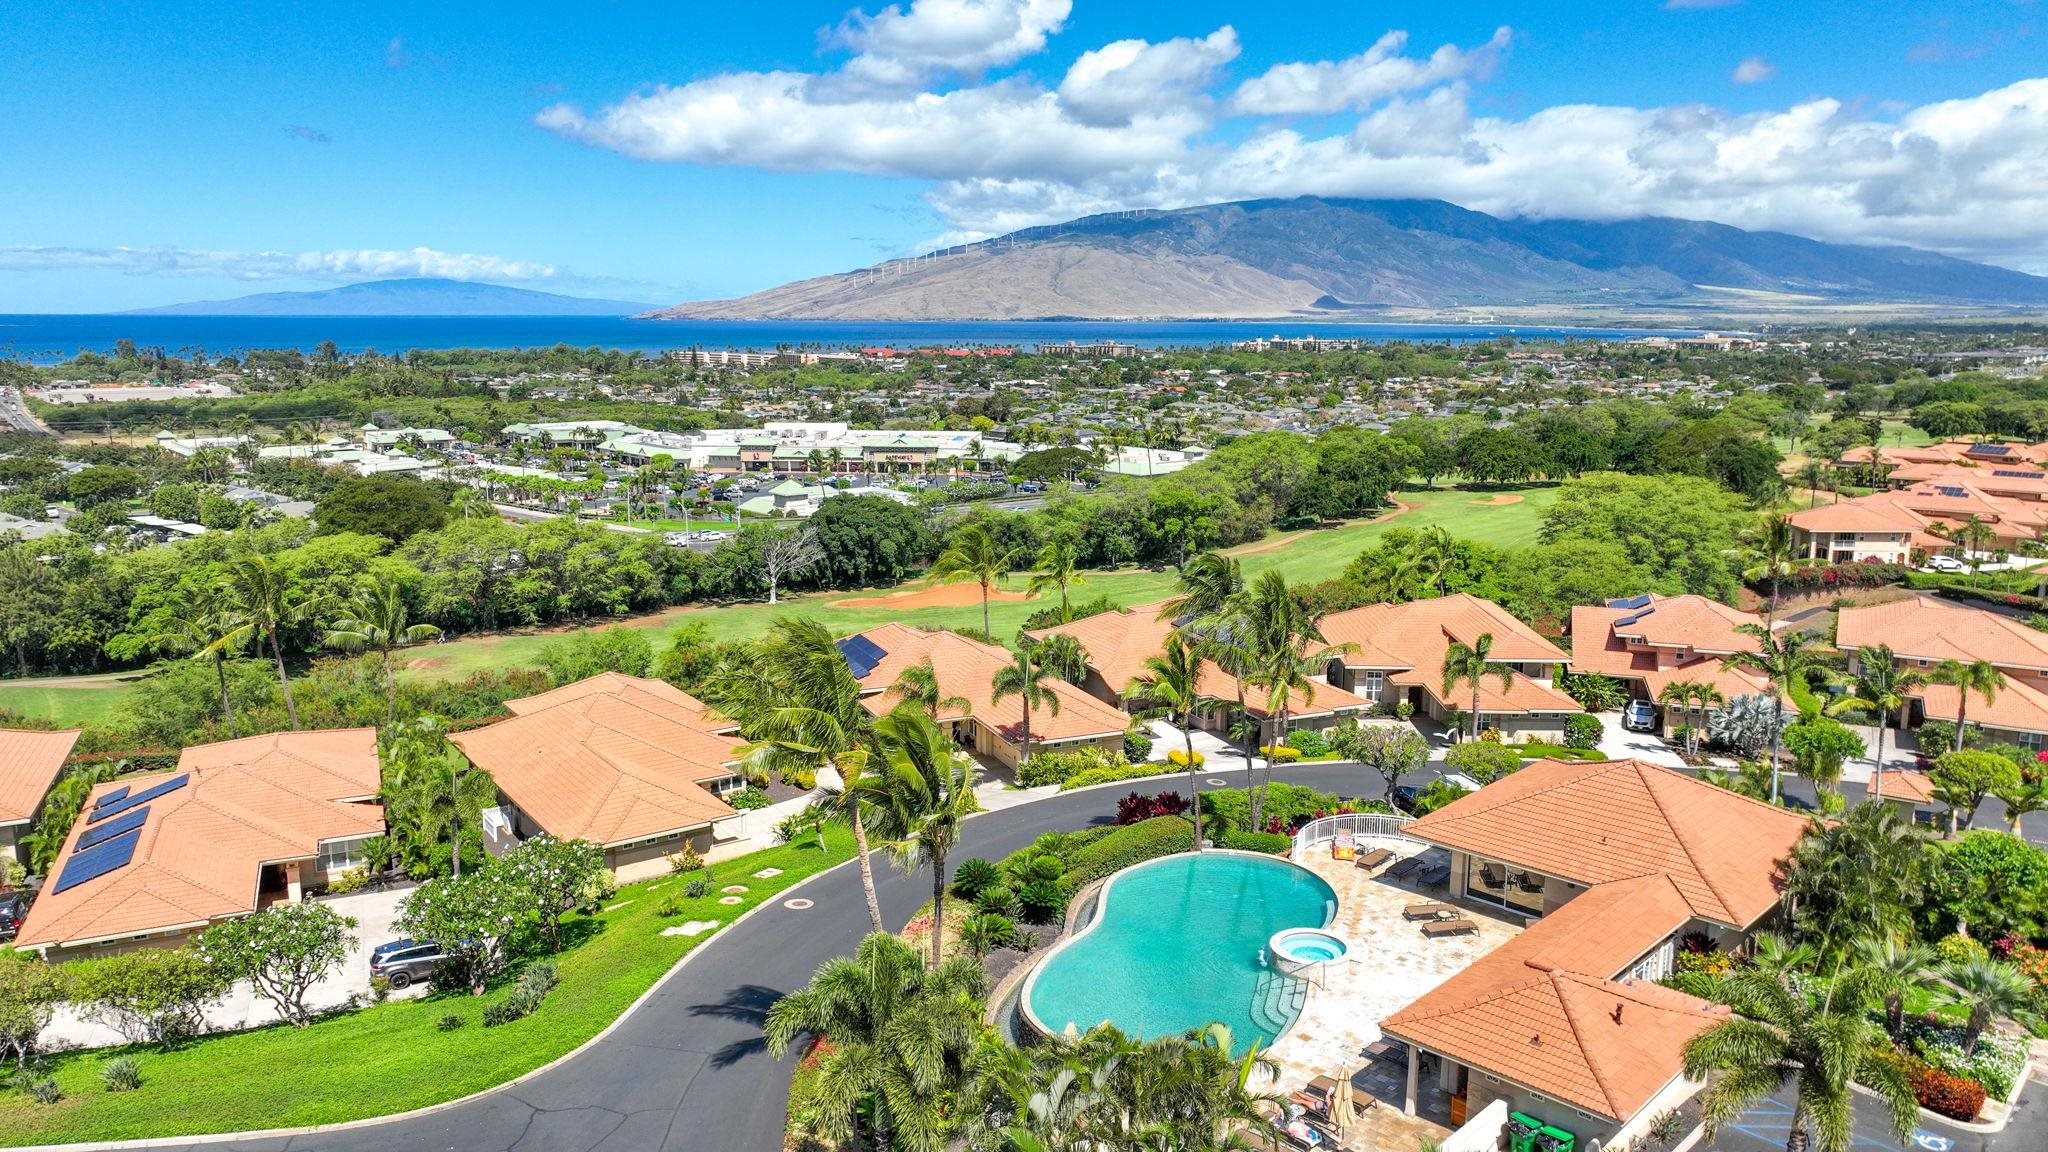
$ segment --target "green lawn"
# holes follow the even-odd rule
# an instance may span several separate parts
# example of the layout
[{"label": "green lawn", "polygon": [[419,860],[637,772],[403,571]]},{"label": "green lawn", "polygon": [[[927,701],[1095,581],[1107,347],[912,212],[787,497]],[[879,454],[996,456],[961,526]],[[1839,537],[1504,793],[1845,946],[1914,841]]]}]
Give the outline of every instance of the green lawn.
[{"label": "green lawn", "polygon": [[[479,1023],[483,1006],[504,996],[504,988],[480,998],[458,993],[387,1003],[321,1021],[302,1031],[283,1026],[206,1038],[169,1054],[149,1048],[72,1053],[51,1061],[64,1098],[52,1105],[37,1104],[23,1091],[0,1092],[0,1145],[83,1142],[327,1124],[398,1112],[456,1099],[517,1077],[568,1052],[599,1032],[689,951],[715,935],[661,937],[661,927],[691,919],[729,922],[805,878],[852,857],[851,834],[834,831],[822,850],[813,839],[740,857],[713,867],[713,894],[682,901],[682,915],[666,919],[655,913],[661,900],[680,893],[682,881],[670,877],[625,887],[600,916],[572,921],[593,930],[587,939],[556,957],[561,980],[536,1014],[489,1030]],[[143,1084],[132,1092],[109,1093],[101,1086],[99,1068],[121,1053],[138,1057]],[[720,905],[716,888],[733,882],[750,886],[741,904]],[[465,1018],[462,1028],[440,1032],[436,1022],[451,1013]],[[780,867],[783,874],[765,882],[750,875],[764,867]]]},{"label": "green lawn", "polygon": [[[1397,496],[1409,509],[1391,517],[1275,536],[1237,549],[1248,577],[1277,566],[1293,581],[1310,582],[1337,577],[1355,556],[1391,527],[1442,527],[1455,536],[1511,547],[1535,542],[1543,514],[1556,499],[1555,487],[1537,487],[1500,493],[1447,488],[1405,490]],[[646,630],[659,648],[684,619],[704,621],[715,639],[739,639],[761,634],[779,615],[812,615],[837,632],[853,632],[894,620],[922,626],[980,628],[980,606],[904,608],[886,597],[896,589],[869,593],[826,592],[793,597],[778,605],[754,603],[712,607],[679,607],[610,624]],[[530,632],[471,637],[429,647],[410,660],[407,675],[459,679],[480,671],[533,663],[539,648],[560,632]],[[120,706],[126,684],[95,680],[73,686],[7,686],[0,681],[0,707],[27,716],[47,716],[65,723],[104,719]],[[1088,574],[1072,595],[1084,600],[1106,595],[1128,605],[1165,598],[1173,593],[1172,571],[1124,570]],[[991,605],[990,620],[997,637],[1009,637],[1043,602],[999,601]],[[1507,496],[1520,497],[1510,503],[1492,503]]]}]

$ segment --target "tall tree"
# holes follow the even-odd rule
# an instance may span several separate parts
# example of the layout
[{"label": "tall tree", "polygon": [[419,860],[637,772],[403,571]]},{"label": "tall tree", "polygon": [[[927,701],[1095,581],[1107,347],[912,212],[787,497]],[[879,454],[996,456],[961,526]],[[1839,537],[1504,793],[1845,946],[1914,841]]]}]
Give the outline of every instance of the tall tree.
[{"label": "tall tree", "polygon": [[1856,652],[1856,670],[1849,678],[1850,693],[1829,706],[1828,711],[1835,712],[1851,707],[1872,712],[1877,720],[1877,739],[1870,791],[1871,797],[1882,798],[1885,744],[1892,716],[1905,706],[1911,691],[1927,682],[1921,672],[1902,668],[1888,645],[1865,646]]},{"label": "tall tree", "polygon": [[1996,1020],[2008,1019],[2031,1023],[2040,1019],[2036,1009],[2039,991],[2033,981],[2010,962],[1985,959],[1976,959],[1944,966],[1940,971],[1941,982],[1934,989],[1937,1002],[1966,1010],[1963,1052],[1973,1052],[1984,1031]]},{"label": "tall tree", "polygon": [[266,555],[249,553],[234,560],[228,567],[221,584],[231,599],[238,623],[209,647],[232,651],[252,644],[268,647],[274,659],[291,728],[295,730],[301,726],[284,657],[281,632],[324,615],[328,604],[323,596],[302,597],[293,595],[286,574]]},{"label": "tall tree", "polygon": [[1904,937],[1912,933],[1914,913],[1920,904],[1929,865],[1929,834],[1900,815],[1894,805],[1867,800],[1836,821],[1814,819],[1786,861],[1782,904],[1801,941],[1814,945],[1824,956],[1841,957],[1860,939]]},{"label": "tall tree", "polygon": [[1469,685],[1471,692],[1470,737],[1477,740],[1480,730],[1482,684],[1489,677],[1498,677],[1504,694],[1512,690],[1515,673],[1512,664],[1492,662],[1490,656],[1494,640],[1490,633],[1480,634],[1470,645],[1456,640],[1447,647],[1441,670],[1443,695],[1448,699],[1461,684]]},{"label": "tall tree", "polygon": [[948,854],[957,842],[962,821],[980,808],[974,795],[975,761],[955,748],[947,734],[918,708],[905,704],[885,716],[874,726],[879,755],[871,763],[876,833],[889,842],[891,853],[909,869],[926,866],[932,872],[933,916],[930,964],[936,969],[942,962]]},{"label": "tall tree", "polygon": [[949,546],[940,554],[930,570],[929,577],[935,584],[972,580],[980,587],[985,638],[993,639],[990,621],[989,602],[993,590],[1012,569],[1022,555],[1023,549],[1003,549],[981,524],[968,524],[957,530]]},{"label": "tall tree", "polygon": [[1772,727],[1770,745],[1771,803],[1778,804],[1781,794],[1781,774],[1780,753],[1784,729],[1783,700],[1793,683],[1801,683],[1808,670],[1818,666],[1819,656],[1812,635],[1793,630],[1781,635],[1761,624],[1742,624],[1735,631],[1752,637],[1757,643],[1757,650],[1737,652],[1723,659],[1723,666],[1751,671],[1765,677],[1772,688]]},{"label": "tall tree", "polygon": [[375,651],[379,654],[387,701],[387,728],[396,725],[396,695],[393,653],[440,637],[443,630],[429,623],[411,623],[405,589],[395,578],[384,576],[371,578],[344,604],[341,617],[332,624],[324,637],[326,645],[347,652]]},{"label": "tall tree", "polygon": [[1787,1152],[1847,1152],[1853,1133],[1853,1083],[1869,1087],[1891,1118],[1895,1136],[1903,1141],[1918,1123],[1918,1106],[1913,1087],[1899,1065],[1891,1059],[1880,1029],[1866,1011],[1880,982],[1864,969],[1846,968],[1831,978],[1759,965],[1738,968],[1723,978],[1723,989],[1737,1014],[1695,1036],[1684,1047],[1683,1072],[1697,1081],[1716,1074],[1701,1097],[1708,1142],[1731,1120],[1790,1081],[1795,1093],[1786,1142]]},{"label": "tall tree", "polygon": [[770,1052],[779,1059],[802,1034],[828,1038],[831,1046],[818,1052],[821,1126],[827,1138],[906,1152],[943,1152],[954,1119],[946,1104],[959,1085],[969,1080],[969,1060],[979,1037],[986,979],[979,962],[960,957],[928,969],[911,946],[880,932],[867,937],[852,956],[827,960],[807,986],[780,998],[770,1007],[763,1033]]},{"label": "tall tree", "polygon": [[915,706],[929,718],[936,719],[941,711],[969,712],[972,704],[966,697],[944,693],[932,660],[928,655],[924,660],[904,668],[889,691],[903,702]]},{"label": "tall tree", "polygon": [[1140,717],[1170,717],[1183,732],[1185,765],[1192,807],[1196,851],[1203,848],[1198,769],[1200,765],[1191,739],[1198,712],[1209,700],[1201,690],[1203,660],[1198,650],[1178,630],[1168,634],[1160,654],[1146,658],[1142,671],[1131,679],[1121,694],[1126,701],[1141,706]]},{"label": "tall tree", "polygon": [[1271,568],[1259,576],[1242,597],[1242,606],[1228,626],[1242,629],[1249,676],[1242,677],[1265,692],[1265,710],[1275,723],[1265,773],[1253,784],[1250,804],[1255,827],[1263,807],[1265,776],[1270,775],[1273,757],[1284,740],[1296,694],[1306,703],[1314,700],[1315,676],[1336,648],[1329,646],[1321,630],[1318,614],[1310,610],[1288,585],[1282,572]]},{"label": "tall tree", "polygon": [[449,744],[439,721],[425,717],[389,731],[379,747],[383,781],[382,797],[393,828],[410,863],[424,863],[443,838],[447,840],[452,876],[461,877],[463,836],[483,808],[495,802],[497,793],[494,781]]},{"label": "tall tree", "polygon": [[1779,601],[1781,579],[1803,565],[1797,554],[1794,526],[1786,515],[1775,513],[1768,515],[1744,543],[1744,579],[1752,583],[1767,580],[1771,589],[1766,608],[1766,624],[1774,623]]},{"label": "tall tree", "polygon": [[1015,659],[997,670],[991,682],[991,700],[998,703],[1012,696],[1019,697],[1022,711],[1021,743],[1018,764],[1020,772],[1031,755],[1031,716],[1036,709],[1045,708],[1053,717],[1060,713],[1060,698],[1048,682],[1048,678],[1057,678],[1054,671],[1036,659],[1033,644],[1020,644],[1015,654]]},{"label": "tall tree", "polygon": [[204,584],[183,591],[165,629],[154,638],[154,646],[162,652],[210,662],[214,668],[224,724],[230,739],[236,735],[233,707],[226,670],[229,660],[248,648],[248,638],[245,632],[238,648],[220,642],[238,629],[239,623],[231,601],[218,585]]},{"label": "tall tree", "polygon": [[1033,595],[1050,588],[1056,590],[1060,598],[1060,617],[1063,622],[1071,618],[1069,587],[1087,582],[1079,573],[1079,561],[1077,551],[1071,542],[1063,537],[1056,536],[1040,550],[1036,560],[1036,570],[1029,581],[1028,590]]},{"label": "tall tree", "polygon": [[2007,685],[2003,674],[1990,662],[1982,659],[1966,662],[1949,659],[1938,663],[1926,676],[1927,682],[1956,688],[1958,696],[1952,751],[1961,751],[1964,746],[1968,698],[1972,692],[1980,695],[1987,706],[1995,701],[1997,693]]}]

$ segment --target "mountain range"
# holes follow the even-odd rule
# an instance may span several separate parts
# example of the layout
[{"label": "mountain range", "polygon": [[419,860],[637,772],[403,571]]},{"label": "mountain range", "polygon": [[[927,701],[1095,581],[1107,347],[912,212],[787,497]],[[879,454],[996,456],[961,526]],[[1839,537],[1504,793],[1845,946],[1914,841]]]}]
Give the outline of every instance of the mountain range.
[{"label": "mountain range", "polygon": [[626,316],[647,311],[649,304],[577,297],[485,283],[432,278],[410,278],[364,282],[326,290],[264,293],[225,300],[200,301],[136,310],[124,314],[145,315],[340,317],[370,316]]},{"label": "mountain range", "polygon": [[1665,218],[1606,221],[1500,218],[1437,200],[1374,200],[1305,197],[1097,215],[850,272],[803,280],[734,299],[684,303],[647,314],[666,319],[939,320],[1281,318],[1370,319],[1376,312],[1492,307],[1631,308],[1823,304],[2048,305],[2048,278],[1905,247],[1848,245],[1699,221]]}]

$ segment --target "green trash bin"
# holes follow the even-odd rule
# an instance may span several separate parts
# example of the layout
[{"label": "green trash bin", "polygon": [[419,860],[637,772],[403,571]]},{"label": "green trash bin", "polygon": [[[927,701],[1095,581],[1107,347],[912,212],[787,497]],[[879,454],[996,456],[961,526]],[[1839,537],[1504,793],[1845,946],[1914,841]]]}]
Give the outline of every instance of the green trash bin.
[{"label": "green trash bin", "polygon": [[1541,1121],[1520,1112],[1510,1112],[1507,1123],[1508,1141],[1509,1152],[1534,1152],[1537,1133],[1542,1127]]},{"label": "green trash bin", "polygon": [[1535,1136],[1534,1146],[1535,1152],[1575,1152],[1576,1139],[1575,1134],[1552,1126],[1545,1125],[1539,1129]]}]

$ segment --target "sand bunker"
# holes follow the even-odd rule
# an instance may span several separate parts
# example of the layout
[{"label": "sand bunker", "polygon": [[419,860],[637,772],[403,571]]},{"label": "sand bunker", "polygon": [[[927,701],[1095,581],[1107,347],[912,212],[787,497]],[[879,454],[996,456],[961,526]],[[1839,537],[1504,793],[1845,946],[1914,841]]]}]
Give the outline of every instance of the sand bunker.
[{"label": "sand bunker", "polygon": [[1483,500],[1474,500],[1469,503],[1478,506],[1500,506],[1516,504],[1523,501],[1524,495],[1517,493],[1504,493],[1495,494]]},{"label": "sand bunker", "polygon": [[[838,608],[885,608],[893,611],[925,608],[978,606],[982,600],[979,583],[963,582],[916,587],[883,595],[844,599],[832,602],[830,606]],[[990,602],[1031,600],[1028,594],[998,588],[991,591]]]}]

